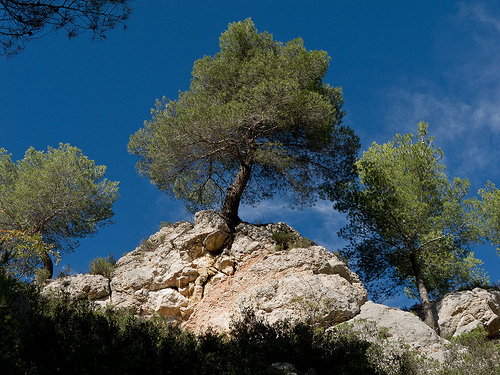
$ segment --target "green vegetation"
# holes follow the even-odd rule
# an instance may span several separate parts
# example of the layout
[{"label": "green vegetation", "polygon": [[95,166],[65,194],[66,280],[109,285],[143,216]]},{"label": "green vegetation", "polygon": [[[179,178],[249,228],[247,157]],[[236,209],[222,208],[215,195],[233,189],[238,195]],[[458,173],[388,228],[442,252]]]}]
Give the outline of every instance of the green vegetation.
[{"label": "green vegetation", "polygon": [[[426,322],[433,328],[435,324],[431,309],[430,297],[436,297],[463,285],[488,283],[488,278],[478,267],[482,262],[474,257],[470,247],[482,241],[480,202],[476,198],[465,199],[469,192],[469,180],[456,178],[450,183],[445,173],[445,166],[439,163],[443,154],[440,149],[433,146],[433,138],[428,135],[426,123],[418,123],[418,134],[396,135],[393,141],[380,145],[374,143],[356,164],[359,175],[359,183],[352,183],[332,192],[333,198],[337,200],[335,206],[339,211],[347,213],[349,223],[339,234],[351,243],[342,253],[353,263],[371,291],[377,290],[383,294],[404,286],[411,295],[418,295],[421,299]],[[375,285],[382,278],[384,283]]]},{"label": "green vegetation", "polygon": [[8,270],[9,274],[17,278],[21,278],[35,276],[39,273],[37,269],[41,258],[47,255],[55,259],[56,265],[60,258],[60,253],[51,245],[45,242],[41,233],[35,233],[30,228],[26,231],[9,229],[0,229],[0,255],[6,259],[6,265],[3,266]]},{"label": "green vegetation", "polygon": [[307,248],[314,245],[314,242],[305,237],[298,236],[290,232],[283,231],[280,231],[273,233],[272,238],[277,244],[278,249],[282,250],[286,250],[296,248]]},{"label": "green vegetation", "polygon": [[89,273],[96,275],[101,275],[109,279],[111,279],[112,274],[115,268],[116,262],[113,255],[109,254],[106,258],[98,257],[92,260],[89,264]]},{"label": "green vegetation", "polygon": [[[314,367],[317,374],[390,374],[374,361],[374,345],[349,332],[343,331],[329,333],[305,324],[291,325],[285,322],[271,325],[262,322],[251,313],[246,313],[243,320],[234,323],[229,334],[224,335],[208,332],[199,336],[172,326],[159,317],[146,321],[112,309],[99,310],[89,300],[43,296],[32,286],[20,283],[2,273],[0,277],[0,370],[1,374],[101,374],[130,374],[139,373],[162,374],[280,374],[271,365],[275,362],[291,362],[303,373]],[[398,368],[408,369],[408,358],[399,355],[392,363]],[[408,374],[413,372],[396,372]]]},{"label": "green vegetation", "polygon": [[277,41],[267,32],[258,33],[251,19],[242,22],[233,23],[220,38],[220,52],[212,56],[206,56],[194,63],[190,90],[180,93],[177,100],[157,101],[152,120],[130,138],[129,152],[138,156],[137,170],[143,176],[148,178],[162,191],[185,202],[189,209],[194,210],[205,207],[222,207],[222,213],[234,226],[238,221],[238,211],[241,200],[254,204],[278,194],[292,205],[302,206],[312,204],[321,194],[324,186],[351,180],[354,176],[352,166],[359,148],[359,139],[350,128],[339,125],[344,114],[341,108],[343,103],[342,90],[322,82],[328,70],[330,57],[323,51],[306,51],[300,38],[283,44]]},{"label": "green vegetation", "polygon": [[[490,239],[493,244],[499,246],[500,244],[500,190],[498,190],[492,182],[488,182],[487,186],[479,191],[479,193],[482,198],[483,208],[482,212],[484,221],[483,224],[483,228],[485,236]],[[500,246],[496,249],[500,257]]]},{"label": "green vegetation", "polygon": [[118,183],[105,179],[106,166],[97,166],[78,149],[67,144],[60,144],[58,149],[49,147],[47,153],[31,148],[27,150],[23,159],[14,163],[6,150],[0,148],[0,232],[16,234],[2,244],[1,250],[12,251],[11,273],[18,273],[24,276],[32,276],[37,266],[42,263],[50,278],[53,273],[53,256],[58,260],[63,252],[73,250],[78,244],[78,239],[96,234],[99,228],[112,223],[111,219],[114,214],[111,209],[118,196]]},{"label": "green vegetation", "polygon": [[250,311],[245,312],[242,319],[233,323],[229,334],[220,334],[210,331],[198,336],[173,326],[159,316],[147,321],[114,309],[99,309],[88,299],[71,299],[67,296],[42,296],[35,286],[22,283],[8,276],[1,267],[0,278],[0,374],[132,374],[139,373],[162,374],[231,374],[238,375],[283,374],[271,365],[276,362],[292,363],[301,373],[332,374],[414,375],[427,374],[458,375],[500,375],[500,348],[497,341],[488,340],[483,329],[452,340],[450,351],[443,365],[416,356],[402,349],[398,344],[388,341],[385,333],[370,322],[356,328],[344,323],[327,330],[304,323],[292,324],[281,322],[271,325],[260,320]]},{"label": "green vegetation", "polygon": [[450,349],[445,360],[445,367],[438,373],[445,375],[484,375],[488,374],[495,375],[500,375],[500,343],[499,339],[493,340],[488,338],[487,333],[480,325],[476,330],[468,334],[465,334],[452,339],[448,349]]}]

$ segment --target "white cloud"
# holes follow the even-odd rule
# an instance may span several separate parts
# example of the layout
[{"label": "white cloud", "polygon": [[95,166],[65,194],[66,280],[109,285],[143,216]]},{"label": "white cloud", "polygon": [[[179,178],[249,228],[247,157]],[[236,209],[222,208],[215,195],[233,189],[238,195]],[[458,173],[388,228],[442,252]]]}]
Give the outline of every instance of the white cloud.
[{"label": "white cloud", "polygon": [[500,32],[500,19],[497,17],[491,15],[491,12],[486,9],[486,4],[482,2],[478,2],[469,4],[462,2],[460,5],[460,9],[457,16],[458,19],[467,21],[468,20],[475,21],[485,26],[490,27]]},{"label": "white cloud", "polygon": [[399,83],[387,90],[383,95],[388,102],[386,115],[391,133],[416,132],[416,124],[420,121],[429,122],[429,131],[436,139],[436,143],[445,153],[447,166],[456,175],[467,177],[480,171],[498,173],[491,168],[492,162],[500,159],[499,147],[494,140],[500,133],[500,44],[500,14],[493,13],[485,3],[462,4],[457,14],[446,23],[441,30],[442,35],[436,38],[436,58],[439,63],[434,75],[423,77],[414,77],[409,81],[402,78]]},{"label": "white cloud", "polygon": [[338,237],[337,232],[347,223],[345,216],[334,210],[332,202],[319,200],[315,206],[299,209],[291,209],[287,207],[281,202],[274,200],[272,201],[263,201],[257,207],[241,206],[239,215],[242,220],[255,223],[284,222],[298,231],[301,235],[306,237],[331,251],[340,250],[346,243]]}]

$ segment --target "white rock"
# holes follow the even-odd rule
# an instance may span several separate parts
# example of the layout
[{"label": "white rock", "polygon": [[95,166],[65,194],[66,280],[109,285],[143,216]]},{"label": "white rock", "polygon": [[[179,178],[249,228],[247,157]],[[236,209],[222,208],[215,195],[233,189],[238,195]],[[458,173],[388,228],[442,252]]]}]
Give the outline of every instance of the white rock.
[{"label": "white rock", "polygon": [[149,294],[148,300],[144,306],[143,311],[146,314],[157,313],[171,319],[178,319],[181,315],[181,308],[188,306],[188,299],[175,290],[168,288],[162,290],[151,292]]},{"label": "white rock", "polygon": [[383,332],[389,341],[400,341],[409,346],[410,350],[427,355],[433,354],[436,359],[442,359],[447,341],[442,338],[431,328],[427,325],[417,316],[412,313],[367,301],[361,308],[360,314],[353,319],[347,322],[356,325],[362,321],[367,321],[374,322],[379,329]]},{"label": "white rock", "polygon": [[55,279],[50,281],[50,282],[44,289],[44,293],[57,292],[69,293],[72,298],[83,297],[87,297],[93,299],[101,299],[110,296],[109,280],[105,277],[100,275],[83,274],[79,274],[75,276],[68,276]]},{"label": "white rock", "polygon": [[[352,318],[358,313],[361,305],[366,301],[367,293],[359,279],[347,266],[324,248],[317,246],[278,251],[272,235],[279,231],[290,232],[294,237],[301,238],[299,234],[292,228],[283,223],[263,225],[241,224],[236,228],[229,246],[227,242],[230,231],[222,217],[213,211],[203,211],[196,214],[193,224],[184,222],[163,227],[140,246],[118,260],[111,282],[112,302],[115,306],[146,317],[156,314],[161,314],[176,322],[199,332],[210,326],[222,331],[228,329],[232,318],[237,318],[245,308],[252,308],[259,315],[268,321],[310,319],[319,324],[326,325]],[[79,285],[81,291],[87,290],[89,286]],[[231,246],[219,251],[219,247]]]},{"label": "white rock", "polygon": [[441,337],[454,337],[471,331],[481,324],[486,330],[491,338],[498,335],[500,327],[500,291],[488,291],[480,288],[476,288],[472,290],[449,293],[435,303],[433,307],[438,317],[438,324]]}]

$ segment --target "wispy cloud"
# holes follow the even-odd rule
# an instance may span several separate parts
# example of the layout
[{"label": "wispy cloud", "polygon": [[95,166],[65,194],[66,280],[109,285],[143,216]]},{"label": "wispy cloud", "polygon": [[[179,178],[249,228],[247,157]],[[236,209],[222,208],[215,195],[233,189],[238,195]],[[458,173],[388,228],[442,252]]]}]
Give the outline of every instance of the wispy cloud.
[{"label": "wispy cloud", "polygon": [[347,223],[345,216],[334,210],[332,202],[326,201],[318,201],[315,206],[305,208],[301,210],[287,208],[282,202],[274,201],[263,201],[257,207],[242,206],[240,210],[240,216],[243,220],[254,223],[283,222],[291,226],[305,236],[331,251],[340,250],[346,243],[338,237],[337,232]]},{"label": "wispy cloud", "polygon": [[491,161],[500,159],[500,149],[494,140],[500,133],[500,43],[500,14],[493,14],[486,3],[462,3],[457,14],[449,19],[441,29],[442,34],[436,37],[436,59],[440,62],[439,67],[432,76],[420,77],[412,77],[410,81],[402,79],[396,86],[389,88],[384,94],[389,103],[386,115],[392,131],[401,133],[411,131],[415,132],[417,121],[430,122],[430,133],[436,137],[436,143],[441,146],[447,155],[446,162],[451,164],[453,170],[464,177],[482,170],[491,172]]},{"label": "wispy cloud", "polygon": [[480,24],[484,26],[493,28],[500,33],[500,19],[492,15],[490,11],[486,9],[486,4],[483,2],[479,2],[468,4],[464,2],[460,2],[460,9],[458,13],[457,18],[461,20],[467,21],[471,20]]}]

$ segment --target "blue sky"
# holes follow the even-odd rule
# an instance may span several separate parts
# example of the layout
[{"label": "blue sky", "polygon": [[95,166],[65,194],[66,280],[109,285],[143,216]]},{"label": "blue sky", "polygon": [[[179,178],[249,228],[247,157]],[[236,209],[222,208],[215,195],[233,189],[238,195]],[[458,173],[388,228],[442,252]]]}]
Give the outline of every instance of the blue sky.
[{"label": "blue sky", "polygon": [[[302,36],[307,49],[326,50],[332,58],[326,82],[343,88],[347,114],[344,123],[352,127],[361,138],[363,152],[374,141],[380,144],[391,140],[396,133],[416,132],[418,121],[429,122],[429,132],[436,138],[435,144],[443,150],[449,177],[470,178],[473,195],[490,180],[500,186],[499,149],[500,112],[500,1],[477,2],[435,1],[250,1],[178,1],[150,0],[130,2],[135,11],[126,31],[119,29],[112,31],[105,42],[90,42],[90,35],[83,34],[69,42],[64,34],[51,34],[28,45],[22,54],[11,59],[0,58],[0,147],[6,148],[17,161],[30,146],[43,151],[62,142],[78,147],[90,158],[108,167],[107,178],[121,182],[120,198],[114,206],[116,224],[102,229],[96,237],[83,239],[74,253],[64,256],[59,266],[70,264],[74,272],[87,272],[90,259],[111,253],[118,257],[136,247],[142,239],[154,233],[162,221],[192,220],[192,215],[185,211],[181,202],[172,201],[135,172],[136,157],[127,153],[128,139],[151,117],[150,112],[156,99],[164,96],[175,100],[179,91],[188,89],[194,60],[218,52],[218,38],[230,23],[251,17],[259,31],[266,30],[283,42]],[[333,251],[343,246],[336,234],[346,221],[326,201],[301,211],[288,209],[271,200],[256,207],[241,207],[240,218],[252,222],[287,222],[302,234]],[[476,256],[482,259],[493,282],[500,280],[500,260],[493,247],[487,245],[476,249]],[[387,302],[395,307],[412,304],[402,297]]]}]

